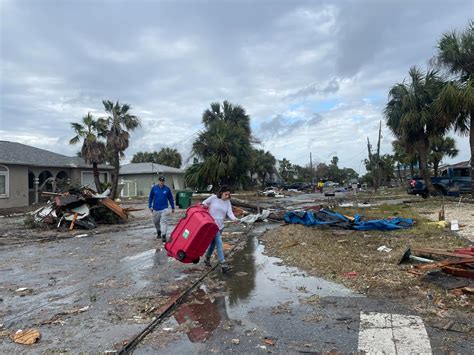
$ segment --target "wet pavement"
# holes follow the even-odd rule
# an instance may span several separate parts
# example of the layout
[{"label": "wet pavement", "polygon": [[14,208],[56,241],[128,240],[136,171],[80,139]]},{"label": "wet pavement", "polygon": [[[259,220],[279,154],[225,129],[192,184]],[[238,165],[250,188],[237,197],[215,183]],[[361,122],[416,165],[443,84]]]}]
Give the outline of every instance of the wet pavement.
[{"label": "wet pavement", "polygon": [[[155,231],[148,219],[114,232],[48,242],[0,247],[0,323],[9,331],[30,328],[39,329],[42,337],[36,345],[24,346],[13,343],[5,336],[0,337],[0,353],[97,352],[118,349],[147,326],[160,312],[160,308],[178,295],[208,270],[204,265],[182,264],[168,257],[155,236]],[[378,312],[406,315],[411,313],[401,305],[362,296],[338,284],[310,276],[296,268],[284,266],[279,259],[266,255],[259,238],[267,228],[279,228],[278,224],[260,223],[251,228],[236,224],[226,228],[226,241],[237,248],[229,260],[234,269],[226,276],[214,270],[173,314],[148,335],[135,350],[136,354],[175,353],[271,352],[282,353],[331,351],[354,352],[358,350],[361,312]],[[473,346],[466,337],[426,327],[433,352],[440,353],[446,351],[444,340],[449,336],[449,350],[461,353],[469,353]],[[313,196],[307,195],[290,199],[290,203],[314,204]],[[174,214],[173,223],[182,215]]]},{"label": "wet pavement", "polygon": [[44,243],[30,243],[20,247],[16,246],[0,247],[0,272],[0,324],[9,331],[20,329],[33,328],[40,330],[42,336],[39,342],[27,348],[13,343],[5,336],[0,338],[0,352],[14,353],[20,350],[37,352],[70,350],[79,351],[103,351],[109,349],[138,332],[156,313],[160,305],[184,288],[202,273],[203,268],[185,265],[167,257],[166,252],[155,249],[163,244],[156,239],[156,232],[148,220],[141,226],[126,228],[119,232],[99,234]]},{"label": "wet pavement", "polygon": [[[269,226],[265,225],[252,230],[248,237],[248,244],[232,257],[233,272],[229,275],[214,274],[212,278],[203,282],[202,286],[190,296],[186,303],[178,308],[174,316],[165,322],[146,338],[136,350],[136,354],[149,354],[158,352],[167,354],[222,353],[234,352],[245,353],[271,352],[282,353],[303,353],[336,351],[345,353],[358,351],[360,320],[361,313],[375,312],[405,315],[410,315],[409,311],[402,306],[387,301],[366,298],[336,283],[309,276],[296,268],[284,266],[279,259],[265,255],[263,245],[259,243],[258,236]],[[442,337],[437,329],[428,329],[434,353],[443,351]],[[452,339],[452,349],[463,352],[472,348],[470,342],[462,338],[456,340]]]}]

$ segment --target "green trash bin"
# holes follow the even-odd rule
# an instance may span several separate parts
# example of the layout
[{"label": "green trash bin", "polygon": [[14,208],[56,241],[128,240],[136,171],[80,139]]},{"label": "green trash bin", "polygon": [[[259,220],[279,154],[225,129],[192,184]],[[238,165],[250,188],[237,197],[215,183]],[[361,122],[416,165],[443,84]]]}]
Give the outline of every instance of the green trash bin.
[{"label": "green trash bin", "polygon": [[191,206],[192,200],[192,196],[193,192],[191,191],[181,190],[176,193],[176,203],[180,208],[185,209],[186,209]]}]

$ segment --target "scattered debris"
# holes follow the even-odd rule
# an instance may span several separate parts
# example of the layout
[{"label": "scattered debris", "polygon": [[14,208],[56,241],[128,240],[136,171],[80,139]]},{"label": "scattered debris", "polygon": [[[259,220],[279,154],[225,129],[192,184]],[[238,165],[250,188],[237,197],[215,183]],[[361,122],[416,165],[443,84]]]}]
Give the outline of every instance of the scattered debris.
[{"label": "scattered debris", "polygon": [[268,210],[263,210],[262,213],[249,215],[240,219],[241,222],[249,224],[252,224],[258,221],[264,221],[269,217],[270,213],[270,211]]},{"label": "scattered debris", "polygon": [[377,251],[381,252],[384,251],[382,252],[386,252],[388,253],[392,251],[392,249],[387,247],[388,246],[383,245],[379,247],[378,246]]},{"label": "scattered debris", "polygon": [[15,293],[21,297],[28,295],[33,293],[33,289],[25,287],[22,287],[15,290]]},{"label": "scattered debris", "polygon": [[459,225],[458,220],[451,220],[451,230],[454,231],[459,231]]},{"label": "scattered debris", "polygon": [[40,208],[32,213],[33,219],[36,224],[56,225],[58,229],[62,224],[67,223],[67,229],[72,230],[77,226],[87,229],[91,229],[95,228],[97,222],[115,223],[120,220],[128,220],[128,213],[132,210],[122,208],[115,202],[108,198],[106,193],[99,194],[87,187],[77,189],[71,189],[63,193],[59,193],[43,192],[43,194],[53,197],[46,206]]},{"label": "scattered debris", "polygon": [[231,340],[232,344],[237,345],[241,344],[240,343],[240,339],[236,338]]},{"label": "scattered debris", "polygon": [[350,272],[346,272],[342,273],[345,274],[343,275],[350,278],[353,277],[357,277],[357,272],[352,271]]},{"label": "scattered debris", "polygon": [[40,339],[41,335],[39,331],[35,329],[29,329],[23,330],[19,329],[16,333],[10,335],[10,339],[17,343],[26,345],[30,345],[35,343],[36,342]]},{"label": "scattered debris", "polygon": [[366,231],[371,230],[395,230],[412,227],[415,222],[411,219],[398,217],[390,219],[385,219],[362,221],[361,215],[356,215],[353,217],[347,216],[337,212],[332,211],[328,209],[321,209],[316,212],[308,211],[302,212],[294,211],[286,213],[284,217],[285,222],[292,224],[302,224],[306,226],[328,226],[337,227],[345,229],[350,229]]},{"label": "scattered debris", "polygon": [[265,337],[264,339],[264,343],[267,345],[274,346],[275,344],[275,339],[270,337]]},{"label": "scattered debris", "polygon": [[410,248],[407,248],[402,255],[398,262],[399,265],[410,260],[426,263],[431,263],[435,262],[433,260],[420,257],[414,255],[413,256]]}]

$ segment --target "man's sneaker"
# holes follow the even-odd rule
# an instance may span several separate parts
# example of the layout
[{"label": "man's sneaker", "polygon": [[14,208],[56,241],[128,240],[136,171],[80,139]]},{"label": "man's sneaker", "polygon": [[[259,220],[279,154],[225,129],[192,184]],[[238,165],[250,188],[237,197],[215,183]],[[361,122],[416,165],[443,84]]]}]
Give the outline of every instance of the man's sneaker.
[{"label": "man's sneaker", "polygon": [[221,265],[221,269],[222,273],[228,273],[231,269],[231,267],[226,263],[222,263]]},{"label": "man's sneaker", "polygon": [[161,237],[161,231],[157,231],[157,239],[160,239]]},{"label": "man's sneaker", "polygon": [[208,267],[211,267],[210,257],[206,256],[204,260],[204,264]]},{"label": "man's sneaker", "polygon": [[166,240],[167,242],[166,235],[161,235],[161,239],[163,243],[164,242],[165,244]]}]

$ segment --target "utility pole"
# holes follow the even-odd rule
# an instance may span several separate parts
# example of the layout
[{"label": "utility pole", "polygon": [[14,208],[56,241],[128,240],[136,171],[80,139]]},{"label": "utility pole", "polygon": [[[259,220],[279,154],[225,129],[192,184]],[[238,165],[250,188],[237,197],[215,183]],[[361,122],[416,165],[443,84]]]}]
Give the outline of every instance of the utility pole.
[{"label": "utility pole", "polygon": [[376,169],[376,180],[377,188],[379,187],[380,183],[380,151],[381,133],[381,120],[379,126],[379,131],[377,147]]},{"label": "utility pole", "polygon": [[311,185],[315,184],[314,183],[313,178],[313,173],[312,158],[312,154],[310,151],[310,171]]}]

